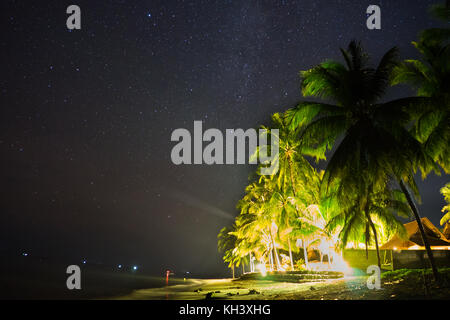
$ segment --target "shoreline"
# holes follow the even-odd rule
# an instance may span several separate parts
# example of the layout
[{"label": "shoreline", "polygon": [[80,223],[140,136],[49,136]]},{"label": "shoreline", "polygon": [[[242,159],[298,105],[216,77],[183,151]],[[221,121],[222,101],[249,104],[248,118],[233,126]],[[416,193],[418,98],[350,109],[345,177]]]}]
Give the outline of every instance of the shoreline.
[{"label": "shoreline", "polygon": [[360,277],[352,277],[352,278],[328,280],[321,282],[314,282],[296,283],[265,280],[219,279],[189,279],[190,283],[158,288],[138,289],[129,294],[110,298],[114,300],[218,300],[261,300],[294,299],[315,299],[326,290],[329,291],[338,288],[340,291],[344,285],[351,291],[361,287],[365,280]]},{"label": "shoreline", "polygon": [[308,282],[300,283],[265,280],[219,279],[189,279],[190,283],[160,288],[138,289],[129,294],[109,298],[113,300],[406,300],[429,299],[450,300],[450,290],[448,286],[430,288],[425,288],[422,283],[405,280],[396,281],[388,280],[382,281],[381,288],[372,290],[367,287],[367,276],[353,276],[339,279],[333,279],[320,282]]}]

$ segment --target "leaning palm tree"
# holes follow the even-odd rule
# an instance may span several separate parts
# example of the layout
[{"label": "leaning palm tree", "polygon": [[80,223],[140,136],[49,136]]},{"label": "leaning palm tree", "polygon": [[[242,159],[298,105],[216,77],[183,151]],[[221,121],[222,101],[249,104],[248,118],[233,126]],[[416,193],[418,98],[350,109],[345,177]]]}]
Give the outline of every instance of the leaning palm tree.
[{"label": "leaning palm tree", "polygon": [[408,84],[417,89],[417,94],[422,97],[427,97],[429,100],[415,108],[410,108],[409,112],[413,115],[414,124],[411,130],[417,140],[422,143],[426,152],[448,173],[450,173],[450,45],[436,42],[422,35],[419,42],[413,42],[413,44],[422,56],[422,60],[406,60],[394,68],[391,81],[393,85],[403,83]]},{"label": "leaning palm tree", "polygon": [[[426,29],[420,33],[419,41],[412,43],[422,56],[421,60],[406,60],[394,68],[391,81],[393,85],[402,83],[410,85],[416,89],[419,96],[428,97],[429,101],[410,111],[415,120],[412,131],[416,138],[423,144],[425,149],[446,172],[450,174],[450,27]],[[450,1],[446,0],[446,4],[437,4],[432,6],[430,11],[434,17],[450,24]]]},{"label": "leaning palm tree", "polygon": [[[411,85],[416,89],[419,96],[429,99],[417,108],[412,107],[409,111],[414,121],[411,131],[417,140],[421,142],[427,154],[444,169],[445,173],[450,173],[450,28],[434,28],[425,30],[421,32],[419,41],[412,43],[423,57],[419,60],[406,60],[394,68],[391,81],[393,85],[403,83]],[[438,4],[431,7],[431,12],[433,16],[445,22],[450,24],[450,1],[447,0],[445,4]],[[422,169],[423,177],[430,172]],[[421,232],[423,227],[419,224]]]},{"label": "leaning palm tree", "polygon": [[387,175],[398,182],[410,205],[419,226],[435,278],[438,276],[431,250],[422,225],[419,213],[408,187],[418,196],[418,192],[413,176],[416,168],[420,166],[424,170],[438,169],[432,158],[422,149],[421,144],[404,128],[411,117],[403,110],[411,105],[421,102],[421,98],[406,98],[383,103],[379,102],[389,85],[389,77],[393,69],[397,64],[397,48],[392,48],[384,55],[376,68],[370,66],[368,56],[357,41],[352,41],[346,50],[341,49],[345,64],[333,61],[327,61],[307,71],[301,72],[302,79],[302,92],[304,96],[313,96],[330,100],[332,103],[314,102],[302,102],[294,109],[288,110],[286,114],[293,128],[304,127],[301,136],[301,142],[316,149],[316,159],[322,156],[335,145],[335,150],[328,162],[322,183],[324,194],[328,192],[331,185],[336,181],[340,182],[337,192],[338,197],[357,192],[364,186],[371,185],[377,190],[382,189],[386,183],[385,179]]}]

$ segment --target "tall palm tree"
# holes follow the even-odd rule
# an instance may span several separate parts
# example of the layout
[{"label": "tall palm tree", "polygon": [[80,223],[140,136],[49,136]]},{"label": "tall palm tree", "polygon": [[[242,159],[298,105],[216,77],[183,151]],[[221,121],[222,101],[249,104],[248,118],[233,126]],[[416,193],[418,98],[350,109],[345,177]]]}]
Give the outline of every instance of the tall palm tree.
[{"label": "tall palm tree", "polygon": [[[302,155],[309,153],[307,149],[301,149],[298,137],[298,130],[291,130],[287,124],[283,115],[276,113],[271,116],[272,121],[271,128],[263,126],[262,128],[276,135],[272,129],[278,129],[278,135],[279,150],[277,158],[279,168],[277,173],[268,177],[276,183],[276,190],[267,204],[267,209],[273,213],[279,227],[278,235],[283,234],[287,242],[291,265],[291,269],[294,270],[293,256],[292,258],[291,231],[292,231],[291,222],[300,215],[297,200],[300,195],[304,198],[306,189],[304,187],[308,182],[308,178],[314,173],[314,169],[310,164]],[[264,148],[268,146],[261,146],[256,151],[254,157]]]},{"label": "tall palm tree", "polygon": [[333,61],[327,61],[309,70],[301,72],[302,80],[302,92],[304,96],[313,96],[330,100],[332,103],[312,102],[302,102],[296,108],[287,111],[287,116],[293,128],[304,126],[301,138],[302,142],[316,149],[316,158],[323,157],[324,153],[336,144],[336,149],[329,160],[322,183],[325,194],[335,181],[339,180],[338,196],[357,193],[369,184],[377,191],[385,186],[385,175],[397,180],[409,203],[419,226],[435,278],[438,276],[431,250],[423,228],[418,210],[407,187],[408,185],[417,196],[419,194],[412,175],[419,166],[425,170],[438,170],[432,158],[424,152],[420,144],[405,128],[410,118],[404,109],[421,101],[421,98],[406,98],[383,103],[379,102],[389,85],[389,77],[394,67],[398,64],[396,47],[391,49],[382,57],[376,69],[370,66],[368,56],[357,41],[352,41],[346,50],[340,49],[346,64]]}]

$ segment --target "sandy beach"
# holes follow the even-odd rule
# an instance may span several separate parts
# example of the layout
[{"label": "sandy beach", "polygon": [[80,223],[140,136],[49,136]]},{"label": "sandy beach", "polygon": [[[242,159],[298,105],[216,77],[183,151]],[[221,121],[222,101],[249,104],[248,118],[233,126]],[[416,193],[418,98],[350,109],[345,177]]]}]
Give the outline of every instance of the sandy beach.
[{"label": "sandy beach", "polygon": [[330,300],[342,300],[365,299],[374,300],[395,298],[394,289],[392,284],[385,284],[385,287],[378,290],[369,290],[366,285],[366,277],[354,277],[336,280],[330,280],[325,282],[293,283],[269,281],[253,280],[211,279],[201,279],[189,280],[189,284],[177,285],[162,288],[142,289],[133,291],[132,293],[124,296],[116,297],[113,299],[138,300],[153,300],[157,299],[176,300],[202,300],[206,299],[227,300]]}]

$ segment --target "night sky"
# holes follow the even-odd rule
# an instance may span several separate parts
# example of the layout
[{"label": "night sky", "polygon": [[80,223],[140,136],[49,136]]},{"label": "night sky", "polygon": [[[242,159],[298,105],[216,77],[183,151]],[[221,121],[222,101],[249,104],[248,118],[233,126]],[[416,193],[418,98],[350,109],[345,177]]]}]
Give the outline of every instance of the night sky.
[{"label": "night sky", "polygon": [[[173,165],[170,159],[172,130],[185,127],[192,132],[194,120],[202,120],[204,128],[255,128],[269,120],[270,114],[294,106],[301,98],[299,73],[329,58],[341,60],[339,48],[346,47],[352,39],[360,40],[376,62],[391,46],[398,45],[403,59],[419,57],[410,42],[416,39],[419,30],[440,25],[427,14],[427,7],[438,0],[352,1],[202,1],[71,1],[16,1],[2,0],[0,6],[1,27],[0,104],[1,201],[0,228],[0,254],[29,254],[77,262],[83,259],[109,264],[136,264],[155,274],[168,268],[205,274],[228,274],[217,250],[217,234],[221,227],[231,224],[237,213],[235,206],[248,182],[248,175],[256,166],[244,165]],[[425,182],[418,180],[422,198],[421,213],[438,226],[444,200],[438,191],[450,178],[431,175]],[[80,6],[82,13],[82,29],[69,32],[66,26],[66,9],[71,3]],[[382,29],[371,31],[366,28],[366,8],[372,4],[381,5]],[[390,89],[387,98],[397,98],[415,93],[405,87]]]}]

